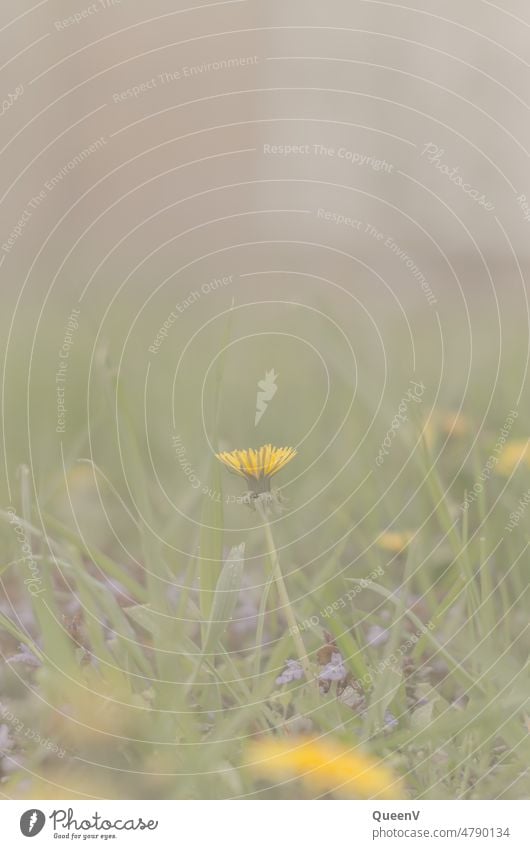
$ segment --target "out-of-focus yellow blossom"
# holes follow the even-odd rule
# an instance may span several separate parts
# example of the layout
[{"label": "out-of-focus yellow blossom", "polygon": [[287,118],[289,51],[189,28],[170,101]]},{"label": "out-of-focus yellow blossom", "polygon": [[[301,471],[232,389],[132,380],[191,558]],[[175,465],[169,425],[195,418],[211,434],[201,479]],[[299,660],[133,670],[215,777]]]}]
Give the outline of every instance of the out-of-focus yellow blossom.
[{"label": "out-of-focus yellow blossom", "polygon": [[429,414],[425,423],[423,431],[424,440],[428,448],[432,449],[438,437],[443,436],[453,438],[460,438],[469,434],[472,430],[472,422],[466,415],[454,411],[443,409],[433,409]]},{"label": "out-of-focus yellow blossom", "polygon": [[406,549],[413,539],[414,539],[415,533],[411,531],[406,531],[402,532],[385,532],[375,541],[378,547],[386,551],[393,553],[399,553]]},{"label": "out-of-focus yellow blossom", "polygon": [[508,476],[519,466],[530,466],[530,439],[522,440],[512,440],[507,442],[499,456],[496,466],[497,473]]},{"label": "out-of-focus yellow blossom", "polygon": [[338,742],[311,738],[290,740],[268,738],[254,741],[247,751],[248,764],[255,773],[281,781],[290,778],[298,778],[317,793],[328,792],[344,798],[369,798],[402,799],[404,795],[403,781],[394,772],[381,762],[358,748],[347,748]]}]

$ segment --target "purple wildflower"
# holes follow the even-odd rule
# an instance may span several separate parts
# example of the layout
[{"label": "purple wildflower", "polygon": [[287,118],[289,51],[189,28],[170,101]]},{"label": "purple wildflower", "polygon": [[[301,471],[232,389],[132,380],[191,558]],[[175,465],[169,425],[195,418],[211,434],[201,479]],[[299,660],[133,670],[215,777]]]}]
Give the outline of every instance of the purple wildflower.
[{"label": "purple wildflower", "polygon": [[347,671],[343,663],[343,658],[339,651],[332,654],[331,660],[322,670],[319,675],[319,680],[326,681],[341,681],[347,676]]},{"label": "purple wildflower", "polygon": [[276,684],[281,685],[289,683],[293,681],[303,679],[303,669],[300,663],[296,660],[288,659],[286,662],[286,668],[276,680]]},{"label": "purple wildflower", "polygon": [[19,644],[20,653],[7,658],[8,662],[21,663],[37,668],[43,665],[41,662],[24,644]]},{"label": "purple wildflower", "polygon": [[384,718],[385,730],[391,731],[399,725],[398,721],[394,715],[388,710],[385,713]]}]

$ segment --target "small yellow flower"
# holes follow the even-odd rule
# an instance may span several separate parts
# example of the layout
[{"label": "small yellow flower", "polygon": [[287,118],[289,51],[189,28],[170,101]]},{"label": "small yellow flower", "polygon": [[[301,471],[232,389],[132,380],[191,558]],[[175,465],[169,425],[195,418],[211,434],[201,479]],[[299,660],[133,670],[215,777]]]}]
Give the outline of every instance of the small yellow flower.
[{"label": "small yellow flower", "polygon": [[405,550],[409,546],[415,535],[413,532],[407,531],[402,532],[387,532],[380,535],[376,542],[379,548],[392,553],[399,553]]},{"label": "small yellow flower", "polygon": [[525,440],[512,440],[507,442],[499,457],[496,470],[499,474],[508,476],[516,469],[518,465],[522,465],[530,466],[530,439]]},{"label": "small yellow flower", "polygon": [[268,444],[257,449],[239,450],[217,453],[216,457],[233,472],[245,478],[252,493],[256,494],[270,492],[270,479],[298,454],[295,448],[289,447],[278,448]]},{"label": "small yellow flower", "polygon": [[347,748],[337,742],[313,739],[284,740],[267,738],[253,742],[247,751],[248,764],[254,772],[280,780],[295,777],[300,779],[316,792],[330,792],[345,798],[372,798],[401,799],[405,795],[402,780],[383,764],[365,752]]}]

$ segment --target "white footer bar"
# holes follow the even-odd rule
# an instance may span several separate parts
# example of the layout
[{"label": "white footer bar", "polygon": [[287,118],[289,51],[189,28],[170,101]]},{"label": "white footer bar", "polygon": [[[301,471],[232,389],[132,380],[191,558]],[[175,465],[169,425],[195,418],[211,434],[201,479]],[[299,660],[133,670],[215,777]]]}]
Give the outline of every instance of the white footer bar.
[{"label": "white footer bar", "polygon": [[434,846],[443,849],[466,846],[505,849],[528,849],[530,842],[529,816],[530,804],[525,801],[440,801],[418,802],[294,801],[164,801],[143,800],[123,801],[7,801],[0,802],[1,845],[8,847],[28,846],[39,847],[79,844],[131,847],[159,845],[205,847],[227,846],[231,849],[274,849],[291,844],[306,849],[336,845],[350,849],[369,847],[415,847]]}]

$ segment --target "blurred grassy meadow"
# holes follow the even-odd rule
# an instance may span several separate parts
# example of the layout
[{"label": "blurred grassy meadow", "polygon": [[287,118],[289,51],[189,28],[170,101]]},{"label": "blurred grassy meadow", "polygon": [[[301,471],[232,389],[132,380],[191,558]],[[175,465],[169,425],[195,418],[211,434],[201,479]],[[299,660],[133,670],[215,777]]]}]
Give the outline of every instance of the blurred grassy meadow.
[{"label": "blurred grassy meadow", "polygon": [[[65,294],[49,300],[33,340],[23,330],[37,325],[31,306],[24,307],[12,329],[6,368],[4,426],[6,464],[1,513],[0,692],[0,789],[7,798],[294,799],[379,796],[363,772],[347,788],[332,757],[303,769],[294,756],[279,770],[267,771],[274,745],[332,744],[342,753],[365,756],[381,771],[380,794],[391,798],[452,799],[526,798],[530,792],[528,692],[528,546],[530,466],[526,444],[530,431],[520,387],[524,378],[524,316],[506,306],[502,359],[491,340],[491,319],[480,293],[466,293],[474,321],[471,356],[466,314],[455,294],[433,311],[415,294],[405,313],[352,281],[332,291],[308,273],[301,279],[274,271],[212,287],[213,275],[172,284],[146,303],[139,286],[112,306],[94,297],[73,316]],[[299,455],[274,478],[286,502],[268,521],[298,630],[293,634],[274,574],[262,514],[241,503],[246,481],[228,473],[214,457],[216,451],[269,444],[296,447]],[[256,426],[258,383],[273,370],[277,389]],[[308,680],[296,663],[301,639]],[[65,381],[57,381],[60,359],[67,362]],[[178,315],[154,345],[168,315]]]}]

